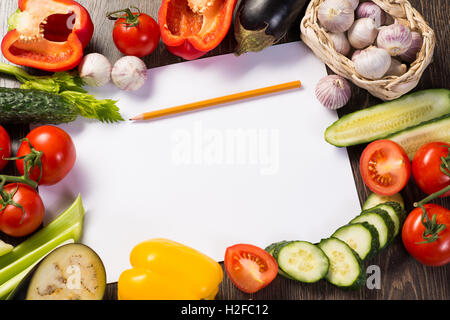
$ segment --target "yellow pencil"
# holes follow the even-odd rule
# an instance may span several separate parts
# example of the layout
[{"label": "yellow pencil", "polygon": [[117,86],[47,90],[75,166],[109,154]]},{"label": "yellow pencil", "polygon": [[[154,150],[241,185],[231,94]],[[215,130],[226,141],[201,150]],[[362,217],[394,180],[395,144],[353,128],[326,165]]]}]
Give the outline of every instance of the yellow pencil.
[{"label": "yellow pencil", "polygon": [[238,93],[201,101],[178,106],[149,112],[141,114],[130,119],[135,121],[140,120],[148,120],[187,112],[207,108],[213,106],[250,98],[269,94],[301,87],[301,82],[299,81],[290,82],[281,84],[257,89]]}]

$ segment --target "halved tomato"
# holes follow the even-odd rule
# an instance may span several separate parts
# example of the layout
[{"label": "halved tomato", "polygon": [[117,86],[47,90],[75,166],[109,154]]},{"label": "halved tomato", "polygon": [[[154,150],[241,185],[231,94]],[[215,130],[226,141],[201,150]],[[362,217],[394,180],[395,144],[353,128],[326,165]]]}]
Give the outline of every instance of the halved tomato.
[{"label": "halved tomato", "polygon": [[265,287],[273,281],[278,272],[278,266],[276,260],[266,251],[258,247],[247,244],[238,244],[227,248],[224,261],[226,271],[228,276],[237,288],[246,293],[254,293]]},{"label": "halved tomato", "polygon": [[363,152],[360,161],[360,170],[363,180],[370,190],[378,194],[388,196],[393,195],[401,191],[407,185],[411,172],[411,164],[404,149],[395,142],[388,140],[379,140],[369,144]]}]

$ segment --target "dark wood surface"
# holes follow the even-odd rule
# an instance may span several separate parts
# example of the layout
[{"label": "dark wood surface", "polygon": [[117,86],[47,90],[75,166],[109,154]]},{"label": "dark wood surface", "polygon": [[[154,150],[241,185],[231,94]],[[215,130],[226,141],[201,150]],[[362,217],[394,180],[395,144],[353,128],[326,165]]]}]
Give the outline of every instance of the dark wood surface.
[{"label": "dark wood surface", "polygon": [[[250,295],[242,293],[235,288],[227,277],[223,280],[217,299],[391,299],[437,299],[450,300],[450,266],[438,267],[425,267],[410,257],[403,247],[401,239],[397,238],[393,244],[365,265],[379,265],[381,272],[381,289],[364,289],[354,292],[343,291],[324,281],[314,284],[302,284],[279,277],[268,287],[255,294]],[[447,63],[450,50],[450,29],[448,24],[450,15],[450,0],[412,0],[413,4],[435,31],[437,36],[437,46],[432,64],[428,67],[416,89],[436,88],[441,87],[449,88],[450,71]],[[138,6],[142,12],[150,14],[156,19],[161,0],[79,0],[91,13],[96,28],[93,40],[86,51],[99,52],[108,56],[111,61],[117,60],[122,55],[114,46],[111,33],[113,23],[105,19],[105,12],[123,8],[129,5]],[[361,202],[365,200],[369,192],[361,179],[359,172],[359,158],[365,146],[364,145],[348,148],[348,154],[353,170],[356,188]],[[369,95],[366,91],[353,86],[353,95],[348,105],[339,111],[339,116],[374,104],[380,101]],[[144,59],[149,68],[175,63],[182,62],[180,58],[172,56],[161,43],[156,51]],[[17,9],[17,0],[1,0],[0,5],[0,35],[5,35],[7,28],[7,17]],[[411,181],[403,193],[408,212],[412,207],[412,203],[423,198],[424,194]],[[232,52],[236,44],[231,29],[229,34],[220,46],[206,56],[218,55]],[[19,139],[23,138],[29,130],[27,125],[21,126],[5,126],[12,136],[13,142],[13,149],[17,150]],[[299,40],[299,20],[282,42]],[[10,78],[0,76],[0,86],[17,87],[18,83]],[[116,299],[116,283],[108,286],[107,299]],[[17,244],[22,239],[11,239],[0,233],[0,238]],[[449,198],[435,202],[450,209]],[[7,173],[16,173],[11,163],[7,168]],[[339,190],[335,192],[355,192],[355,190]]]}]

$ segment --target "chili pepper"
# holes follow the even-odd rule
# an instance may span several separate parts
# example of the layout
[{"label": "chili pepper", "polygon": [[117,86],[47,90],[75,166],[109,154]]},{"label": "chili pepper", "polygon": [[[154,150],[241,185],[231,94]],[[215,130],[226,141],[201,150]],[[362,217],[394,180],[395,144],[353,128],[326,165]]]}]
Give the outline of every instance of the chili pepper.
[{"label": "chili pepper", "polygon": [[223,271],[219,264],[205,255],[189,247],[167,239],[152,239],[137,245],[132,251],[130,257],[132,268],[123,272],[118,280],[118,299],[123,300],[189,300],[214,299],[218,291],[219,285],[223,278]]},{"label": "chili pepper", "polygon": [[2,41],[1,47],[3,55],[11,62],[16,64],[53,72],[70,70],[74,68],[80,63],[83,56],[83,50],[89,43],[93,35],[94,27],[88,11],[84,7],[72,0],[19,0],[19,10],[13,20],[14,24],[11,31],[6,34]]},{"label": "chili pepper", "polygon": [[187,0],[163,0],[159,13],[158,21],[161,31],[161,37],[166,46],[168,51],[187,60],[191,60],[199,58],[219,45],[226,35],[230,27],[237,0]]}]

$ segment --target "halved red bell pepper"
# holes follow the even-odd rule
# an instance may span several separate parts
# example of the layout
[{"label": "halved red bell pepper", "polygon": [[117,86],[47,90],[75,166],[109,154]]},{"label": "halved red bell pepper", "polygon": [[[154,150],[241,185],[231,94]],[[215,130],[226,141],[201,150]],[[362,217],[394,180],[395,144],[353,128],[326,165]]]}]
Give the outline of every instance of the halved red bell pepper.
[{"label": "halved red bell pepper", "polygon": [[73,0],[19,0],[19,11],[15,17],[14,29],[7,33],[2,42],[1,47],[3,55],[11,62],[16,64],[53,72],[70,70],[74,68],[80,63],[83,56],[83,50],[89,43],[95,30],[89,12],[82,6]]},{"label": "halved red bell pepper", "polygon": [[188,60],[199,58],[219,45],[226,35],[230,27],[237,0],[163,0],[159,13],[158,21],[161,31],[161,37],[169,52]]}]

